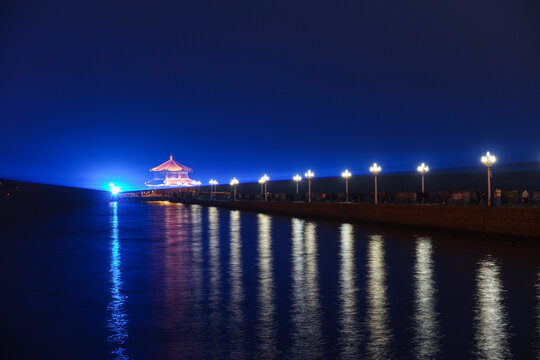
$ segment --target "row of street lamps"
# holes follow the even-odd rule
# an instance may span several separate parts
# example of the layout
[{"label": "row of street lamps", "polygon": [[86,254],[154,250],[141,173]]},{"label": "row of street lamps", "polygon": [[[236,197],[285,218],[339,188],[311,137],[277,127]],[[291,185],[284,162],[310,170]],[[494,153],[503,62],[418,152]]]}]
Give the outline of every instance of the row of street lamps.
[{"label": "row of street lamps", "polygon": [[[488,173],[488,206],[491,206],[491,188],[490,181],[492,176],[491,167],[496,161],[496,157],[487,152],[487,154],[481,157],[481,162],[487,167]],[[375,193],[374,204],[378,203],[377,175],[382,171],[382,167],[375,163],[368,169],[374,176],[374,189]],[[417,170],[421,175],[422,194],[425,192],[424,181],[424,175],[429,171],[429,167],[425,163],[421,163],[417,168]],[[316,175],[309,169],[304,175],[307,180],[308,178],[308,202],[311,202],[311,179]],[[263,191],[263,184],[264,186],[264,198],[267,202],[267,197],[266,184],[270,179],[265,173],[258,181],[261,186],[261,194]],[[346,189],[346,202],[349,202],[348,189],[348,181],[352,174],[347,169],[340,175],[345,179]],[[234,201],[236,201],[236,187],[240,182],[234,177],[230,183],[234,191]],[[293,178],[296,183],[296,189],[297,199],[299,193],[298,188],[298,184],[303,178],[297,173]],[[213,191],[215,191],[215,187],[218,183],[216,180],[212,179],[208,182],[211,186],[211,197]],[[212,186],[214,187],[212,191]]]}]

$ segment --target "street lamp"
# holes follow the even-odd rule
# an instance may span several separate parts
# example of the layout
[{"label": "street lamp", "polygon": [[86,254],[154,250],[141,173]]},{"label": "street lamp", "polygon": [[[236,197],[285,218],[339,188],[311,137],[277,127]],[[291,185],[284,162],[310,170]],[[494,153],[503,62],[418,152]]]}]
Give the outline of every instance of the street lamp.
[{"label": "street lamp", "polygon": [[213,191],[216,191],[215,185],[219,184],[218,183],[217,180],[212,179],[209,181],[210,187],[211,185],[211,191],[210,196],[211,200],[212,198]]},{"label": "street lamp", "polygon": [[234,193],[234,197],[233,198],[235,202],[236,200],[236,187],[238,183],[239,185],[239,181],[235,178],[233,178],[230,183],[231,186],[233,186]]},{"label": "street lamp", "polygon": [[421,165],[417,167],[417,171],[421,174],[422,178],[422,195],[424,192],[424,174],[428,172],[429,171],[429,167],[424,164],[426,163],[422,163]]},{"label": "street lamp", "polygon": [[311,180],[314,176],[314,173],[310,170],[308,170],[305,174],[305,176],[308,180],[308,201],[310,204],[311,200]]},{"label": "street lamp", "polygon": [[296,174],[293,178],[293,179],[296,183],[296,193],[297,197],[296,195],[297,201],[299,198],[299,190],[298,186],[299,182],[303,179],[302,178],[299,174]]},{"label": "street lamp", "polygon": [[378,173],[380,173],[382,169],[381,167],[376,164],[378,163],[374,163],[369,169],[374,175],[375,193],[375,204],[378,204],[378,200],[377,183],[377,177]]},{"label": "street lamp", "polygon": [[496,162],[496,158],[493,154],[492,156],[489,151],[485,154],[487,155],[482,156],[481,161],[487,168],[488,180],[488,206],[491,206],[491,186],[490,182],[492,174],[491,170],[491,166]]},{"label": "street lamp", "polygon": [[265,182],[263,178],[260,178],[258,181],[261,187],[261,195],[263,195],[263,186],[264,182]]},{"label": "street lamp", "polygon": [[267,186],[266,184],[270,179],[265,173],[262,178],[261,176],[261,179],[259,179],[259,183],[261,184],[261,193],[262,191],[262,186],[264,183],[264,198],[266,202],[267,200]]},{"label": "street lamp", "polygon": [[353,175],[347,170],[345,170],[341,175],[346,181],[346,202],[349,202],[348,191],[348,179]]}]

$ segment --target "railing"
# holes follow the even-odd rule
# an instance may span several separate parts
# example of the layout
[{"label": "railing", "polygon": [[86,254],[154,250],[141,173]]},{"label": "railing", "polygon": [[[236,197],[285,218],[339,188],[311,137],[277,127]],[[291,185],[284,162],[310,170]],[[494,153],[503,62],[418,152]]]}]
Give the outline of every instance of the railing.
[{"label": "railing", "polygon": [[[409,204],[469,206],[487,206],[487,194],[474,191],[438,191],[429,193],[399,192],[379,192],[378,197],[378,204]],[[233,195],[229,192],[198,192],[194,191],[190,192],[174,191],[154,191],[150,194],[141,194],[139,198],[165,198],[173,200],[199,199],[221,201],[231,200]],[[522,201],[521,192],[514,190],[510,191],[503,191],[500,199],[491,198],[494,206],[540,206],[540,192],[535,192],[530,194],[527,202]],[[307,201],[309,194],[281,193],[268,193],[268,201]],[[312,193],[312,202],[345,202],[345,193]],[[374,193],[350,192],[349,197],[349,203],[374,203]],[[237,192],[237,201],[264,201],[264,195]]]}]

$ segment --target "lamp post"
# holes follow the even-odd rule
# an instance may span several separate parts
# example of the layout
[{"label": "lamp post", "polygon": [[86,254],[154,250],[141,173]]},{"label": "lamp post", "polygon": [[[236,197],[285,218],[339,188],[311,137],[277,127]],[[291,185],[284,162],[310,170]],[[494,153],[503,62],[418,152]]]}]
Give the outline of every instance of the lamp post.
[{"label": "lamp post", "polygon": [[481,161],[487,168],[488,182],[488,207],[492,206],[491,205],[491,186],[490,182],[492,174],[491,170],[491,166],[496,162],[496,158],[493,154],[492,156],[489,151],[485,154],[487,155],[482,156]]},{"label": "lamp post", "polygon": [[421,178],[422,182],[421,181],[422,188],[421,186],[422,192],[422,201],[423,199],[423,195],[425,191],[424,188],[424,175],[429,171],[429,167],[424,164],[426,163],[421,163],[421,165],[417,167],[417,171],[421,174]]},{"label": "lamp post", "polygon": [[341,175],[344,179],[345,177],[346,185],[346,202],[349,202],[348,191],[348,179],[353,175],[346,169]]},{"label": "lamp post", "polygon": [[296,174],[293,178],[293,179],[296,183],[296,195],[297,201],[299,198],[299,183],[302,179],[302,177],[298,174]]},{"label": "lamp post", "polygon": [[265,174],[259,180],[260,185],[261,183],[261,193],[262,191],[262,186],[264,183],[264,200],[267,201],[267,182],[271,179],[266,175],[268,174]]},{"label": "lamp post", "polygon": [[370,168],[369,170],[374,174],[375,194],[375,199],[374,203],[377,204],[378,204],[378,198],[377,181],[377,177],[378,173],[380,173],[382,169],[381,167],[376,164],[378,163],[374,163]]},{"label": "lamp post", "polygon": [[264,181],[261,177],[258,181],[261,187],[261,195],[263,195],[263,187]]},{"label": "lamp post", "polygon": [[314,176],[314,173],[310,170],[308,170],[305,174],[305,176],[308,180],[308,201],[310,204],[311,200],[311,180]]},{"label": "lamp post", "polygon": [[234,197],[233,198],[235,202],[236,200],[236,187],[239,182],[236,178],[233,178],[230,183],[231,186],[233,186],[234,193]]},{"label": "lamp post", "polygon": [[209,182],[209,183],[211,187],[210,199],[212,199],[213,191],[215,191],[215,185],[219,184],[218,183],[216,180],[212,179]]}]

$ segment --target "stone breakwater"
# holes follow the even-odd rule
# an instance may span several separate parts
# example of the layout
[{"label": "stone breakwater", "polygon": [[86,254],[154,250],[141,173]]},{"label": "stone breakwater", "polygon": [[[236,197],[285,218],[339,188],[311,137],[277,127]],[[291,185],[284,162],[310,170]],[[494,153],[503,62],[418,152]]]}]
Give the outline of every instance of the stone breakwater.
[{"label": "stone breakwater", "polygon": [[307,217],[321,219],[330,219],[342,221],[404,226],[462,232],[470,232],[497,235],[536,238],[540,239],[540,208],[523,208],[503,207],[495,208],[481,207],[414,205],[380,204],[328,203],[280,202],[231,201],[220,201],[198,200],[193,199],[185,202],[224,207],[232,209],[272,213],[298,217]]}]

